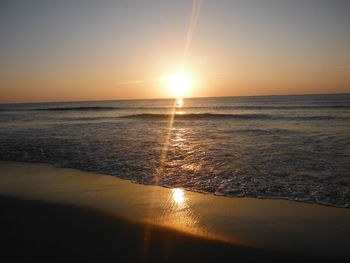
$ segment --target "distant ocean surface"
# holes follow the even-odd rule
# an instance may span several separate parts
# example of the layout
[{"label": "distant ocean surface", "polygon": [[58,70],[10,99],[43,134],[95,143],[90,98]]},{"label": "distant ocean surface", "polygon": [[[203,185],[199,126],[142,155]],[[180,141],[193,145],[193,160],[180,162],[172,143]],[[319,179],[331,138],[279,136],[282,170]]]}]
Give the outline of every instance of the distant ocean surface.
[{"label": "distant ocean surface", "polygon": [[70,167],[119,177],[143,184],[152,184],[168,187],[178,187],[194,191],[234,197],[276,198],[350,208],[350,94],[323,95],[267,96],[247,97],[196,98],[175,102],[170,99],[50,103],[0,104],[0,161],[46,162],[59,167]]}]

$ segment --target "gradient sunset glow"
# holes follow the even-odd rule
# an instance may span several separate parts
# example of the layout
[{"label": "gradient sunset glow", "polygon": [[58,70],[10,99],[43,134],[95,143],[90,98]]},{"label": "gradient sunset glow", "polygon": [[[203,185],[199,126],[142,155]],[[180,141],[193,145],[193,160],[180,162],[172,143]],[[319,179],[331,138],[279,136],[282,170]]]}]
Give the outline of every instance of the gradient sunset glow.
[{"label": "gradient sunset glow", "polygon": [[176,89],[169,88],[168,76],[175,76],[184,70],[185,77],[174,78],[171,82],[192,82],[192,87],[183,92],[189,97],[327,93],[350,93],[350,19],[348,13],[350,9],[350,1],[334,0],[291,1],[265,0],[245,1],[241,0],[195,1],[184,0],[176,1],[151,0],[145,6],[144,1],[51,1],[37,0],[31,1],[15,0],[1,3],[0,10],[0,97],[2,102],[67,101],[122,99],[164,98],[178,96]]}]

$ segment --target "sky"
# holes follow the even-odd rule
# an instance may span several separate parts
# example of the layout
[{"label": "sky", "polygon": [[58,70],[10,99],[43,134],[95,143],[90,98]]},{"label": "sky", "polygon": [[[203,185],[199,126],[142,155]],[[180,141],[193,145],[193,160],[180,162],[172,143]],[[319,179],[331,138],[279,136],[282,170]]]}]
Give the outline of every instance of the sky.
[{"label": "sky", "polygon": [[186,96],[193,97],[245,96],[262,95],[333,93],[350,93],[350,1],[346,0],[158,0],[59,0],[0,0],[0,103],[52,101],[74,101],[97,100],[163,98],[173,96],[166,87],[164,77],[179,72],[185,72],[191,78],[192,86]]}]

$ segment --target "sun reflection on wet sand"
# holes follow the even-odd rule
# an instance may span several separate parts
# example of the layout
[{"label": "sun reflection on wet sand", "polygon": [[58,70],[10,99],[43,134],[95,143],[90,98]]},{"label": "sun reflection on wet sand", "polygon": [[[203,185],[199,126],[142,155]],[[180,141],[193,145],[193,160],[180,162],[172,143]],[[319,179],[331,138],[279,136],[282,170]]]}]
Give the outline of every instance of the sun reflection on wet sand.
[{"label": "sun reflection on wet sand", "polygon": [[179,188],[173,188],[169,194],[168,198],[164,200],[162,205],[161,212],[159,216],[156,221],[158,224],[174,228],[194,234],[198,234],[203,236],[207,236],[208,234],[200,219],[200,216],[194,212],[190,204],[185,191]]},{"label": "sun reflection on wet sand", "polygon": [[173,199],[177,205],[182,206],[183,206],[185,201],[184,192],[182,189],[178,188],[174,188],[173,190],[172,188],[173,195]]}]

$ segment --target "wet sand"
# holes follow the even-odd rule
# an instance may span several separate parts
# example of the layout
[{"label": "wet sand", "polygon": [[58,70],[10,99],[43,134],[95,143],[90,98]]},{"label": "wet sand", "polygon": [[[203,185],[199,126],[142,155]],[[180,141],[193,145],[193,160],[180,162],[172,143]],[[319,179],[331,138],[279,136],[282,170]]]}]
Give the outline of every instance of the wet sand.
[{"label": "wet sand", "polygon": [[51,165],[8,162],[0,162],[1,227],[2,239],[6,241],[2,250],[18,260],[69,261],[106,262],[110,261],[153,262],[212,262],[220,260],[235,260],[289,262],[304,259],[309,260],[349,260],[350,210],[278,200],[264,200],[249,198],[228,198],[189,192],[178,189],[167,189],[155,186],[138,185],[121,179],[70,169],[55,168]]},{"label": "wet sand", "polygon": [[155,225],[129,221],[98,211],[70,205],[66,205],[1,197],[0,201],[2,213],[0,220],[1,237],[3,242],[2,251],[2,258],[10,258],[9,262],[122,262],[216,262],[226,260],[235,261],[239,259],[247,262],[265,260],[272,262],[293,262],[304,259],[311,260],[316,258],[273,252],[246,246],[241,246],[188,234],[168,228]]}]

